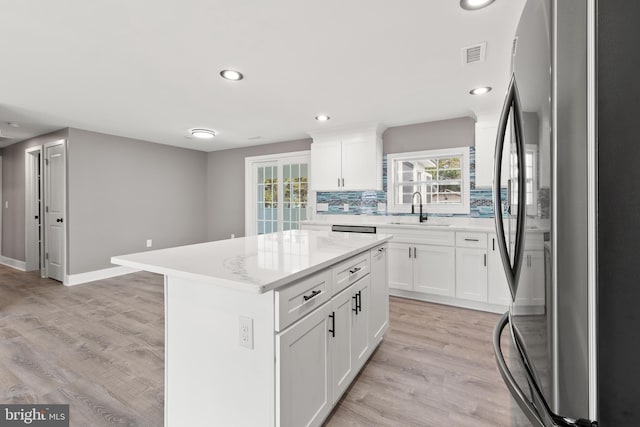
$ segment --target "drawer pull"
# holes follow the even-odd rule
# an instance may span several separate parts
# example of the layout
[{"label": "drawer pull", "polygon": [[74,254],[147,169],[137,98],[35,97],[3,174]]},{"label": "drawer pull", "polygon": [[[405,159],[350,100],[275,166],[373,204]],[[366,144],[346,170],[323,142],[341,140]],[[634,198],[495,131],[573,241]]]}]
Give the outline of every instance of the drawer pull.
[{"label": "drawer pull", "polygon": [[310,295],[304,295],[303,297],[304,301],[308,301],[320,294],[323,291],[319,290],[313,290]]},{"label": "drawer pull", "polygon": [[354,269],[349,270],[350,274],[354,274],[361,270],[363,268],[359,267],[355,267]]},{"label": "drawer pull", "polygon": [[359,311],[358,296],[358,294],[355,294],[352,298],[355,302],[355,308],[352,308],[352,311],[356,313],[354,314],[358,315]]},{"label": "drawer pull", "polygon": [[384,248],[379,248],[378,251],[380,253],[384,252],[385,248],[383,247]]},{"label": "drawer pull", "polygon": [[332,335],[332,337],[335,337],[335,312],[332,312],[332,314],[328,316],[332,319],[332,329],[329,329],[329,331]]},{"label": "drawer pull", "polygon": [[477,239],[465,238],[464,240],[466,241],[479,242],[479,239]]}]

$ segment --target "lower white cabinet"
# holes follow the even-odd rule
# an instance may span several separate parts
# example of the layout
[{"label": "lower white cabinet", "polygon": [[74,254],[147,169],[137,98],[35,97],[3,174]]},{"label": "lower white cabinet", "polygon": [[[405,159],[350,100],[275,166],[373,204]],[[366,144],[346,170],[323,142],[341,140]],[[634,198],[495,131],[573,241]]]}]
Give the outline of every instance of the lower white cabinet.
[{"label": "lower white cabinet", "polygon": [[[333,406],[347,389],[372,352],[375,346],[381,339],[388,326],[388,298],[386,245],[370,250],[371,268],[369,272],[335,295],[327,302],[276,336],[276,359],[277,396],[276,426],[320,426]],[[361,261],[362,254],[353,258],[354,265]],[[344,263],[335,269],[342,269],[350,263]]]},{"label": "lower white cabinet", "polygon": [[389,288],[414,291],[439,295],[450,296],[455,295],[455,248],[451,247],[420,244],[416,243],[403,243],[389,242]]},{"label": "lower white cabinet", "polygon": [[456,250],[456,297],[466,299],[484,302],[488,301],[487,300],[487,249],[465,248],[458,247]]},{"label": "lower white cabinet", "polygon": [[331,373],[330,340],[327,331],[331,326],[329,318],[331,303],[325,303],[324,305],[276,336],[276,362],[277,382],[280,392],[277,396],[276,425],[281,426],[319,426],[330,412],[333,405],[330,377]]},{"label": "lower white cabinet", "polygon": [[490,234],[488,241],[487,273],[488,281],[488,303],[507,306],[511,304],[511,295],[504,267],[498,246],[497,238],[495,234]]},{"label": "lower white cabinet", "polygon": [[521,306],[544,306],[545,302],[545,295],[546,291],[543,285],[547,282],[544,279],[545,270],[544,263],[544,252],[539,250],[525,250],[522,264],[522,268],[519,282],[516,303]]}]

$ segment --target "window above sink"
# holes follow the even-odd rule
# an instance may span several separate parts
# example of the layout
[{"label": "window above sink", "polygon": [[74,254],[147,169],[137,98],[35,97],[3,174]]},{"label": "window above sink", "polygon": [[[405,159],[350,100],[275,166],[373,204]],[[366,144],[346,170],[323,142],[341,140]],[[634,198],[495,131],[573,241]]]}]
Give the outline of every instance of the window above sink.
[{"label": "window above sink", "polygon": [[469,172],[469,147],[458,147],[458,148],[391,154],[387,155],[388,171],[388,193],[387,208],[389,212],[404,213],[410,212],[412,203],[419,204],[420,199],[417,195],[413,199],[413,194],[418,191],[421,195],[424,211],[430,213],[448,213],[469,214],[469,191],[470,187]]}]

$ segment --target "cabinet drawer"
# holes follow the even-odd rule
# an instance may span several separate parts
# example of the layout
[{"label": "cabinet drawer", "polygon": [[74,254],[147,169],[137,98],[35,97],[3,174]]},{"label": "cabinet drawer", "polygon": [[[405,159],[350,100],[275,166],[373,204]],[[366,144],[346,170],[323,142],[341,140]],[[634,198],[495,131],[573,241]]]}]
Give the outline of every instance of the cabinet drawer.
[{"label": "cabinet drawer", "polygon": [[303,279],[280,290],[275,290],[275,325],[276,331],[282,331],[288,326],[320,306],[331,298],[331,271],[327,270]]},{"label": "cabinet drawer", "polygon": [[341,291],[356,281],[369,273],[370,266],[369,251],[341,263],[332,269],[333,286],[332,293],[334,295]]},{"label": "cabinet drawer", "polygon": [[459,247],[478,248],[487,249],[487,237],[486,233],[472,232],[456,232],[456,246]]}]

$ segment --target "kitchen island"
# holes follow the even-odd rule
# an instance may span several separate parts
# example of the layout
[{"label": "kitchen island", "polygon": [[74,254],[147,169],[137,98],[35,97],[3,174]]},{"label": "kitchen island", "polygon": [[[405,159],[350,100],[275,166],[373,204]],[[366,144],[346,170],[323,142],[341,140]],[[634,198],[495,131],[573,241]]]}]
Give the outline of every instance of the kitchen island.
[{"label": "kitchen island", "polygon": [[392,237],[387,235],[294,230],[113,257],[112,263],[165,275],[165,426],[304,426],[321,424],[380,342],[388,324],[388,289],[386,243]]}]

